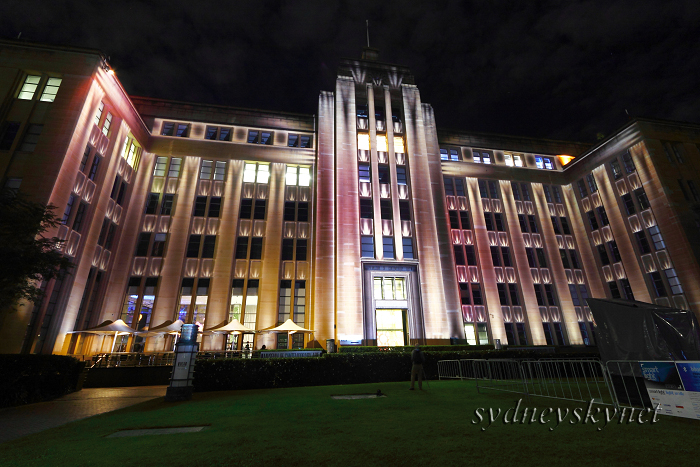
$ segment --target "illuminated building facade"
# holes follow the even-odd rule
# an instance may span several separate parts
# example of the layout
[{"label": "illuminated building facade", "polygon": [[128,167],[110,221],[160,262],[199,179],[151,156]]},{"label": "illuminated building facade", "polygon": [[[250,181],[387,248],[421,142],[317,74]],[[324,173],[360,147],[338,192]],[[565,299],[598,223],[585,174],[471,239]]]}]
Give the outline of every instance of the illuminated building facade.
[{"label": "illuminated building facade", "polygon": [[[438,130],[431,106],[423,103],[409,69],[381,63],[370,48],[362,59],[342,61],[333,92],[320,92],[317,115],[304,115],[129,97],[97,51],[1,41],[0,88],[4,97],[0,109],[0,160],[3,186],[57,206],[63,225],[53,233],[66,240],[62,251],[76,262],[74,269],[43,285],[46,298],[0,318],[0,352],[90,354],[111,348],[112,340],[74,332],[119,318],[140,331],[178,319],[210,329],[235,319],[259,331],[290,319],[315,333],[309,336],[268,333],[202,337],[203,349],[325,345],[328,338],[345,345],[401,345],[415,342],[446,343],[453,337],[473,344],[500,341],[513,345],[594,345],[586,297],[631,298],[700,312],[700,248],[693,235],[698,228],[700,168],[700,125],[636,119],[594,147],[576,143]],[[116,351],[160,351],[172,348],[172,336],[118,337]]]}]

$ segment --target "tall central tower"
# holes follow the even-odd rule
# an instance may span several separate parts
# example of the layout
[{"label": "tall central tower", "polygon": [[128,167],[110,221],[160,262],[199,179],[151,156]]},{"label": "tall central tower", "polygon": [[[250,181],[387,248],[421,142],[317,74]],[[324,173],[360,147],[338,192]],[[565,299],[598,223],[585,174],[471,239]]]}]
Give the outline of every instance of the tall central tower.
[{"label": "tall central tower", "polygon": [[445,215],[445,198],[434,117],[431,106],[421,103],[420,94],[408,68],[377,62],[377,50],[367,48],[361,60],[344,60],[339,69],[334,93],[322,92],[319,99],[316,249],[316,282],[325,286],[314,288],[315,328],[320,336],[335,337],[341,344],[388,345],[406,345],[416,342],[444,343],[449,337],[463,337],[457,284],[454,278],[454,263]]}]

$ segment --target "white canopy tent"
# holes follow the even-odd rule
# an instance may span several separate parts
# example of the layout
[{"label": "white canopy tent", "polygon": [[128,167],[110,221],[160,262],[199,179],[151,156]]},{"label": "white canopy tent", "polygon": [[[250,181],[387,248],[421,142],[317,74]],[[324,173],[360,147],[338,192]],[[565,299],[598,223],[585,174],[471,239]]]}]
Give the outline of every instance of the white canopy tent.
[{"label": "white canopy tent", "polygon": [[203,332],[210,333],[255,333],[255,330],[247,327],[242,324],[236,319],[224,325],[216,328],[209,329]]},{"label": "white canopy tent", "polygon": [[267,328],[260,331],[263,332],[270,332],[281,333],[283,332],[288,334],[288,347],[290,340],[290,336],[295,333],[307,333],[312,334],[315,332],[312,330],[306,329],[299,326],[290,319],[288,319],[279,326]]},{"label": "white canopy tent", "polygon": [[152,328],[146,331],[138,331],[137,334],[141,337],[151,337],[163,334],[177,334],[182,330],[183,321],[179,319],[175,321],[168,320],[159,325]]},{"label": "white canopy tent", "polygon": [[130,328],[123,320],[119,319],[115,321],[108,320],[92,328],[80,331],[73,331],[76,332],[80,332],[108,336],[113,336],[112,347],[109,353],[112,353],[115,345],[117,336],[125,334],[134,334],[138,332],[134,329]]}]

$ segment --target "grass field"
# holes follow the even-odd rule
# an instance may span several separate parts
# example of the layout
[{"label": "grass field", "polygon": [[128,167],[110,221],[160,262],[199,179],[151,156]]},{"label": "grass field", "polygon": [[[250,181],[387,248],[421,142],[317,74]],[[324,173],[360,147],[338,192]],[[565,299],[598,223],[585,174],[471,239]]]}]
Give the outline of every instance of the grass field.
[{"label": "grass field", "polygon": [[[651,415],[644,416],[645,424],[619,424],[617,418],[602,429],[604,415],[597,414],[598,424],[571,424],[572,416],[556,427],[556,408],[567,409],[582,408],[585,417],[585,404],[537,398],[522,401],[520,410],[555,408],[548,424],[531,423],[503,424],[503,412],[514,405],[518,395],[499,393],[477,394],[473,382],[451,381],[433,381],[421,391],[407,391],[408,383],[391,383],[206,393],[197,393],[190,402],[166,403],[160,399],[81,421],[3,444],[0,450],[0,466],[118,466],[133,465],[203,466],[226,465],[306,466],[325,465],[349,466],[438,465],[584,465],[684,465],[696,462],[700,422],[659,416],[655,424],[650,424]],[[208,425],[202,432],[139,437],[105,438],[119,429]],[[333,400],[331,394],[375,393],[379,388],[386,395],[385,399]],[[500,418],[488,428],[488,408],[503,409]],[[474,424],[476,408],[485,408],[483,424]]]}]

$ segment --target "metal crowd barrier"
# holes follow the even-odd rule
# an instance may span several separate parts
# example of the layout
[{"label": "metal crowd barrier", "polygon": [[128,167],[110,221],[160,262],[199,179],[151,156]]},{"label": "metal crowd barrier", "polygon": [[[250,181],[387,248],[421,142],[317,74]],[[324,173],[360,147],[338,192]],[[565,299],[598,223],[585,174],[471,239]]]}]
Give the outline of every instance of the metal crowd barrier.
[{"label": "metal crowd barrier", "polygon": [[576,360],[550,359],[531,360],[497,359],[475,359],[471,360],[459,360],[457,365],[455,360],[438,361],[439,379],[476,379],[477,392],[484,390],[492,390],[544,397],[587,402],[593,400],[597,403],[616,405],[618,400],[605,368],[599,361],[583,359]]}]

